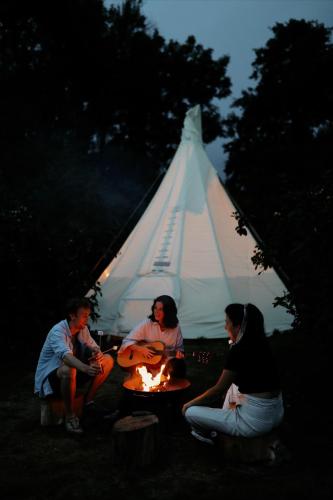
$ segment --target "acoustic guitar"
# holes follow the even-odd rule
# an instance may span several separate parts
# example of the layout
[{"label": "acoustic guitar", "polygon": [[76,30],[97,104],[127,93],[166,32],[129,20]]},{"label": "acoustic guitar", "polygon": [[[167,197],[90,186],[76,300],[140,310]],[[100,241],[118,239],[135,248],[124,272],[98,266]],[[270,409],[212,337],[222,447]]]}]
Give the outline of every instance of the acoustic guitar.
[{"label": "acoustic guitar", "polygon": [[[139,345],[144,345],[152,350],[156,353],[150,358],[146,357],[140,352],[129,349],[117,354],[117,361],[120,367],[127,368],[142,363],[146,364],[155,365],[159,363],[164,355],[166,354],[165,349],[165,344],[160,341],[149,342],[151,343],[143,342],[139,342]],[[191,357],[195,358],[197,362],[204,364],[208,364],[210,360],[212,352],[201,351],[197,351],[187,355],[185,353],[185,357]],[[167,351],[168,356],[176,356],[176,351]]]},{"label": "acoustic guitar", "polygon": [[117,361],[120,367],[126,368],[142,363],[154,365],[160,362],[165,351],[165,344],[160,341],[157,341],[149,343],[139,343],[139,345],[144,345],[148,348],[154,351],[155,354],[150,358],[145,357],[141,352],[128,349],[124,351],[117,354]]}]

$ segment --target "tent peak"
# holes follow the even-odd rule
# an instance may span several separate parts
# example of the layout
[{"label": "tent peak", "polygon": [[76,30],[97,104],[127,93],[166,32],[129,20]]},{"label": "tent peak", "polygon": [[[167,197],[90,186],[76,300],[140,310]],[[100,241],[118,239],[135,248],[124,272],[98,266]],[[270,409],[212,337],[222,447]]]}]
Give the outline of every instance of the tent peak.
[{"label": "tent peak", "polygon": [[291,317],[281,306],[275,308],[272,304],[275,298],[283,295],[284,286],[272,268],[259,275],[251,260],[257,244],[250,231],[245,237],[240,237],[236,230],[237,223],[231,216],[236,209],[220,181],[208,157],[201,141],[201,125],[200,106],[196,106],[187,112],[184,122],[182,144],[177,150],[169,168],[149,205],[117,254],[99,278],[101,295],[98,299],[99,317],[93,328],[102,330],[108,335],[124,336],[147,317],[154,299],[161,295],[171,295],[176,302],[183,338],[219,338],[228,336],[224,331],[224,309],[230,303],[255,303],[264,315],[267,331],[290,329]]},{"label": "tent peak", "polygon": [[182,141],[189,141],[202,142],[202,133],[201,114],[201,110],[200,105],[196,105],[188,110],[185,117],[182,132]]}]

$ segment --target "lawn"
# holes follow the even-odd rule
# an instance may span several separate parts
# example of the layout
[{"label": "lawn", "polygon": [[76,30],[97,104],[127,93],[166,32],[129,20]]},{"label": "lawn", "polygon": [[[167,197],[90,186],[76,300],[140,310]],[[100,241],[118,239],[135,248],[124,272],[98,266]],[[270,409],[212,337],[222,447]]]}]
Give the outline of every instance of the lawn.
[{"label": "lawn", "polygon": [[[286,413],[282,434],[282,438],[291,455],[290,459],[274,465],[260,464],[238,464],[225,462],[219,450],[194,440],[183,421],[179,420],[163,429],[158,460],[152,466],[127,474],[119,465],[112,465],[116,458],[111,456],[111,425],[98,416],[87,421],[84,437],[73,437],[66,434],[63,427],[45,428],[39,425],[40,413],[39,401],[33,395],[33,381],[36,355],[2,364],[2,397],[0,403],[1,430],[0,451],[1,499],[61,499],[65,497],[85,499],[158,499],[229,498],[235,500],[246,498],[278,499],[282,498],[325,499],[331,497],[333,481],[330,469],[332,445],[329,417],[322,404],[322,398],[326,396],[324,386],[318,383],[322,363],[312,363],[313,347],[300,334],[275,334],[270,340],[281,371]],[[208,340],[186,341],[188,376],[192,384],[188,396],[195,395],[213,383],[220,373],[228,346],[226,340]],[[116,364],[110,376],[98,395],[96,402],[112,411],[118,407],[122,392],[123,370]],[[209,364],[200,363],[190,354],[194,351],[209,351],[211,354]]]}]

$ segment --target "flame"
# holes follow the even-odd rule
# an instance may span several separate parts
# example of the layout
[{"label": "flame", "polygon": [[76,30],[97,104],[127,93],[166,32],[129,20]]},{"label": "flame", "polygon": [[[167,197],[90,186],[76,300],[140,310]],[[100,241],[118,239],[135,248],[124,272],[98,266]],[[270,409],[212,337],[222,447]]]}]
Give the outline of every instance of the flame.
[{"label": "flame", "polygon": [[141,366],[136,368],[136,372],[141,378],[142,386],[142,390],[147,392],[152,391],[157,388],[160,389],[161,383],[163,388],[166,384],[170,378],[170,375],[164,376],[163,371],[166,365],[164,363],[161,367],[159,372],[154,376],[147,370],[146,366]]}]

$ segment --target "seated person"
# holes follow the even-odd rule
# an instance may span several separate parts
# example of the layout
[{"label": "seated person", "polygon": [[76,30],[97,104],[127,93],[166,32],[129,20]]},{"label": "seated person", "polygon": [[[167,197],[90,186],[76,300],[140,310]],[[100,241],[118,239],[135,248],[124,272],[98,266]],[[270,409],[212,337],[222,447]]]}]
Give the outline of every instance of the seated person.
[{"label": "seated person", "polygon": [[185,374],[184,352],[183,339],[177,316],[177,308],[174,299],[167,295],[163,295],[154,299],[152,307],[152,314],[133,328],[131,332],[125,337],[119,350],[119,354],[133,350],[141,353],[143,358],[148,360],[154,356],[155,352],[144,344],[158,341],[164,342],[165,350],[163,362],[169,362],[172,376],[176,378],[183,378]]},{"label": "seated person", "polygon": [[[225,308],[226,318],[225,328],[232,343],[222,372],[219,379],[214,386],[185,404],[182,411],[192,430],[192,435],[202,441],[213,443],[212,437],[222,433],[234,436],[253,437],[268,433],[281,423],[284,413],[279,377],[264,329],[264,317],[258,308],[251,304],[230,304]],[[215,408],[209,406],[210,401],[221,396],[225,396],[223,408]]]},{"label": "seated person", "polygon": [[[97,390],[106,379],[112,369],[114,363],[111,356],[102,354],[99,347],[90,335],[87,325],[91,310],[89,299],[72,299],[68,304],[67,311],[67,318],[54,325],[48,333],[40,354],[35,376],[35,392],[42,398],[52,395],[63,398],[65,410],[65,427],[68,432],[79,434],[83,432],[78,418],[74,412],[74,402],[77,386],[90,380],[89,389],[85,396],[85,403],[88,404],[92,402]],[[93,360],[89,362],[91,355]]]}]

